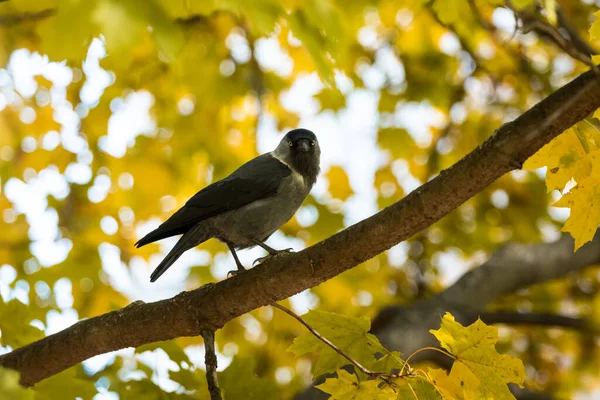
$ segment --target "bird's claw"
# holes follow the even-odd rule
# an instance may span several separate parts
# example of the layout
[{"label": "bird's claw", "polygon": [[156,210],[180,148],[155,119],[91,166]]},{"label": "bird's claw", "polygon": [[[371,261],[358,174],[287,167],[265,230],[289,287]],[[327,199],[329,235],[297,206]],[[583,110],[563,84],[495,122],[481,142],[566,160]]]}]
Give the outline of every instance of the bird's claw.
[{"label": "bird's claw", "polygon": [[255,260],[252,265],[254,266],[257,263],[262,263],[262,262],[272,258],[275,257],[285,254],[293,253],[293,248],[285,248],[287,249],[277,250],[273,253],[270,253],[263,257],[260,257]]},{"label": "bird's claw", "polygon": [[227,278],[229,278],[231,276],[235,276],[244,272],[246,272],[246,270],[244,269],[242,270],[238,269],[236,270],[232,270],[227,273]]}]

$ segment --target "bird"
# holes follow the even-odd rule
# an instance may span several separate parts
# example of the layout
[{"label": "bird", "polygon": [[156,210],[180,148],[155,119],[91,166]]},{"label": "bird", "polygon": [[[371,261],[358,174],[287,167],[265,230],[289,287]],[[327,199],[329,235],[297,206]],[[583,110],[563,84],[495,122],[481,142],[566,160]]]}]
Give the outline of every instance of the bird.
[{"label": "bird", "polygon": [[312,131],[305,129],[295,129],[286,133],[274,151],[263,154],[247,162],[225,178],[213,183],[199,191],[178,210],[157,228],[150,232],[135,243],[136,248],[173,236],[183,235],[151,274],[150,281],[154,282],[186,251],[212,238],[217,239],[227,245],[238,268],[227,274],[237,275],[247,270],[239,260],[236,250],[259,246],[268,252],[267,256],[256,260],[261,262],[271,257],[290,252],[292,249],[276,250],[264,243],[276,230],[292,218],[310,192],[317,179],[320,169],[320,147],[316,136]]}]

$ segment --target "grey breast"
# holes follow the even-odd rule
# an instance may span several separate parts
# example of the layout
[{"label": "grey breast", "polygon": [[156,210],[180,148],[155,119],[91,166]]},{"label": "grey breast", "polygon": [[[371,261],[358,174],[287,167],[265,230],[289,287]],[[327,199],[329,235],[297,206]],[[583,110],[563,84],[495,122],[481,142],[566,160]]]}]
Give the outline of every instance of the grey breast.
[{"label": "grey breast", "polygon": [[276,195],[253,202],[240,208],[217,216],[208,221],[216,232],[214,236],[220,240],[232,244],[237,248],[246,248],[256,245],[251,239],[264,241],[291,218],[297,210],[310,191],[310,187],[298,172],[293,171],[290,175],[284,179],[279,187]]}]

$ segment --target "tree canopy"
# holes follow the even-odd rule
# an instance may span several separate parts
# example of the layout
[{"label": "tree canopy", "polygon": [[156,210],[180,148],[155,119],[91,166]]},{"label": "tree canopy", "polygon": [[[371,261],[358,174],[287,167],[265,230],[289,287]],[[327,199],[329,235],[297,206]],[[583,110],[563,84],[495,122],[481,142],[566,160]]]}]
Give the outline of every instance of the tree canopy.
[{"label": "tree canopy", "polygon": [[[586,0],[283,0],[69,0],[0,0],[0,367],[0,399],[164,399],[315,399],[429,399],[592,398],[600,393],[598,342],[600,235],[600,73],[600,15],[597,2]],[[323,154],[320,179],[298,213],[268,241],[275,248],[294,247],[299,253],[270,260],[228,280],[225,274],[235,266],[225,244],[212,240],[187,253],[156,284],[148,282],[151,271],[175,242],[167,240],[135,250],[133,244],[203,188],[259,154],[272,150],[286,131],[301,127],[313,130],[319,138]],[[246,266],[263,254],[261,248],[240,253]]]}]

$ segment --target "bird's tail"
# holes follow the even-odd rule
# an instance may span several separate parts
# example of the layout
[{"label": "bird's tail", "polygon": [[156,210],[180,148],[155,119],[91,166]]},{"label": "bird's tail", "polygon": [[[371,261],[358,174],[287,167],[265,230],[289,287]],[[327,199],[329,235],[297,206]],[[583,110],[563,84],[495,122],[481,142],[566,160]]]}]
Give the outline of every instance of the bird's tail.
[{"label": "bird's tail", "polygon": [[155,269],[151,275],[150,280],[151,282],[155,282],[183,253],[208,239],[210,237],[202,238],[198,238],[196,234],[198,229],[192,229],[183,235],[167,255]]},{"label": "bird's tail", "polygon": [[178,258],[182,255],[184,251],[174,251],[177,249],[173,248],[168,254],[155,269],[151,275],[150,280],[151,282],[155,282]]}]

